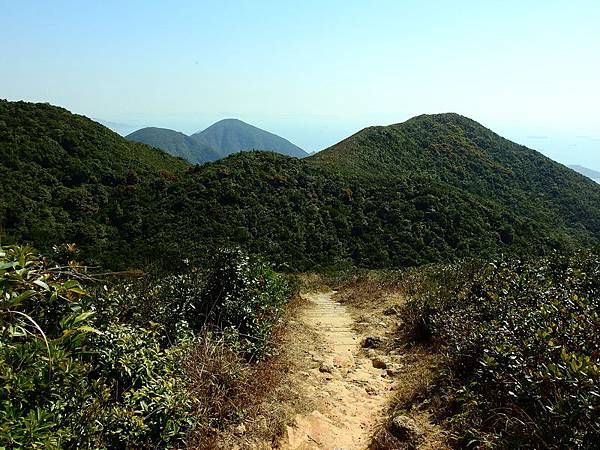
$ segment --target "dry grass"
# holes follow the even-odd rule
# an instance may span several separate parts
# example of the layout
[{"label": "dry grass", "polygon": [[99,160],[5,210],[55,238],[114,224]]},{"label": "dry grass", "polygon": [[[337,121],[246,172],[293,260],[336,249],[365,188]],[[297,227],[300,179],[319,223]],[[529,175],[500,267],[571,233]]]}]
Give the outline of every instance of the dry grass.
[{"label": "dry grass", "polygon": [[[296,358],[294,354],[296,347],[290,340],[297,334],[289,329],[293,324],[299,308],[303,307],[304,301],[300,296],[295,296],[286,306],[282,322],[274,331],[272,338],[272,348],[276,350],[274,355],[252,366],[243,362],[242,377],[235,380],[235,386],[230,384],[231,380],[227,375],[223,380],[223,388],[211,388],[204,394],[210,403],[222,401],[222,406],[212,410],[221,416],[220,421],[229,425],[219,430],[210,427],[198,428],[188,446],[194,449],[272,449],[283,434],[289,421],[297,412],[305,409],[299,401],[299,396],[291,390],[287,382],[290,372],[294,371]],[[229,354],[208,355],[216,359],[211,366],[204,369],[219,372],[223,370],[229,373],[235,373],[237,369]],[[212,381],[216,382],[219,375],[213,375]],[[201,352],[196,357],[203,357]]]}]

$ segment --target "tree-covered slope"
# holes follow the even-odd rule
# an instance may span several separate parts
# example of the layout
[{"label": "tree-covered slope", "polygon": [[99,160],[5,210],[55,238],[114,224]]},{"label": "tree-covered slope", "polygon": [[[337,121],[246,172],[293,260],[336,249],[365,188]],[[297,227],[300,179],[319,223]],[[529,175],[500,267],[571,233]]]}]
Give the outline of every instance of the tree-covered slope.
[{"label": "tree-covered slope", "polygon": [[398,125],[367,128],[334,146],[310,157],[314,163],[353,175],[384,180],[420,180],[449,185],[479,196],[491,199],[519,214],[558,228],[566,228],[576,234],[600,236],[600,186],[537,152],[503,138],[471,119],[455,114],[421,115]]},{"label": "tree-covered slope", "polygon": [[214,162],[194,167],[155,149],[126,141],[98,124],[51,106],[2,102],[0,142],[0,173],[3,177],[0,195],[0,222],[5,242],[30,242],[43,249],[60,242],[76,242],[87,260],[111,267],[158,265],[174,269],[186,259],[199,262],[220,246],[239,245],[253,252],[263,254],[283,268],[307,270],[341,263],[372,267],[405,266],[465,257],[512,253],[544,253],[553,249],[593,243],[598,241],[598,212],[591,207],[598,202],[599,186],[530,150],[505,141],[470,120],[454,116],[420,117],[396,127],[368,129],[317,156],[301,160],[269,152],[242,152]]},{"label": "tree-covered slope", "polygon": [[164,128],[148,127],[136,131],[126,136],[127,140],[144,143],[163,150],[174,156],[180,157],[192,163],[196,163],[200,164],[209,161],[215,161],[223,156],[217,151],[199,141],[180,132]]},{"label": "tree-covered slope", "polygon": [[217,149],[224,156],[241,151],[260,150],[271,151],[289,156],[300,157],[308,156],[306,152],[282,137],[276,135],[236,119],[224,119],[212,125],[206,129],[191,136],[197,142],[202,143],[211,148]]},{"label": "tree-covered slope", "polygon": [[[314,163],[265,152],[243,152],[219,161],[194,168],[148,200],[160,214],[139,205],[134,208],[140,215],[133,221],[142,224],[143,242],[137,245],[135,259],[141,261],[156,253],[171,267],[184,258],[199,258],[222,245],[240,245],[253,252],[263,254],[282,267],[305,270],[343,263],[371,267],[407,266],[471,256],[483,256],[502,253],[542,253],[591,239],[590,235],[580,236],[518,214],[490,197],[483,197],[450,185],[417,178],[408,180],[390,179],[384,183],[368,178],[350,177]],[[125,242],[134,242],[137,237],[127,234]]]},{"label": "tree-covered slope", "polygon": [[4,242],[27,241],[46,248],[60,242],[78,242],[94,250],[89,253],[99,254],[112,245],[111,240],[119,227],[128,226],[122,222],[124,211],[119,207],[118,198],[138,195],[137,186],[141,181],[148,182],[175,177],[174,173],[188,166],[186,162],[143,144],[128,142],[117,134],[85,117],[72,114],[61,108],[44,104],[0,101],[0,239]]}]

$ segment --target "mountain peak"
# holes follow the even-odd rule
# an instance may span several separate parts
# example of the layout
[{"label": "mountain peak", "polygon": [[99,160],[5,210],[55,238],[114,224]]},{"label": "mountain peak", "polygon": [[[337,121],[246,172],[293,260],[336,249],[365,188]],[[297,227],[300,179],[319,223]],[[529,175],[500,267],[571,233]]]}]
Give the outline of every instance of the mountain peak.
[{"label": "mountain peak", "polygon": [[193,135],[192,138],[203,143],[209,147],[220,150],[223,156],[242,151],[259,150],[272,151],[289,156],[298,157],[303,157],[308,156],[306,152],[289,141],[277,135],[264,130],[235,118],[226,118],[215,123],[204,130]]},{"label": "mountain peak", "polygon": [[287,140],[281,137],[235,118],[225,118],[215,123],[204,130],[188,136],[180,132],[168,129],[156,127],[146,127],[129,134],[126,138],[133,141],[138,141],[154,146],[174,155],[179,156],[193,163],[202,163],[219,159],[240,151],[259,150],[271,151],[294,157],[306,157],[307,153]]}]

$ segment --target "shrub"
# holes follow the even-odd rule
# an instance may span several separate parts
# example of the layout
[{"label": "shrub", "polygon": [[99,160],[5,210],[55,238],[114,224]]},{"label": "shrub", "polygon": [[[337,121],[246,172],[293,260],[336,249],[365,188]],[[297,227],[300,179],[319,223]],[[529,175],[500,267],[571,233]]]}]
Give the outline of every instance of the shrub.
[{"label": "shrub", "polygon": [[86,377],[90,367],[86,355],[88,351],[88,333],[99,333],[89,325],[93,314],[90,310],[90,299],[77,280],[68,276],[78,277],[79,273],[67,268],[51,267],[28,247],[0,248],[0,443],[16,447],[61,447],[77,437],[76,425],[82,416],[80,407],[87,402],[86,394],[98,386]]},{"label": "shrub", "polygon": [[214,259],[211,270],[206,279],[206,284],[202,293],[202,306],[192,318],[193,327],[197,329],[204,323],[214,324],[222,330],[229,341],[251,358],[259,357],[266,351],[269,337],[272,329],[279,319],[282,306],[290,294],[288,285],[284,278],[276,275],[271,267],[261,261],[253,261],[239,249],[227,249],[219,252]]},{"label": "shrub", "polygon": [[257,358],[265,353],[270,332],[277,320],[288,290],[286,282],[265,264],[255,262],[238,251],[222,252],[212,269],[159,278],[155,277],[113,285],[100,284],[75,263],[64,266],[53,264],[26,247],[12,247],[0,250],[0,446],[29,448],[168,448],[184,446],[194,429],[207,430],[236,420],[243,408],[239,400],[248,371],[244,357]]},{"label": "shrub", "polygon": [[461,438],[462,445],[499,448],[594,448],[600,440],[600,337],[600,258],[597,253],[589,252],[570,257],[557,255],[537,261],[502,260],[461,270],[459,266],[439,267],[435,270],[441,280],[440,284],[432,283],[426,293],[418,296],[408,303],[406,320],[419,321],[422,333],[444,346],[447,356],[445,387],[458,400],[459,410],[450,418]]}]

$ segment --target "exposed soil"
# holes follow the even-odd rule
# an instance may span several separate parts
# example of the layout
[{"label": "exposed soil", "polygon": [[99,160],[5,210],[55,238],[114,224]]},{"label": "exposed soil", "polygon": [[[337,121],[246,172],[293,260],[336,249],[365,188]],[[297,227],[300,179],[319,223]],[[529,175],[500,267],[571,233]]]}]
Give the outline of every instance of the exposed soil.
[{"label": "exposed soil", "polygon": [[345,306],[332,299],[333,292],[304,295],[309,302],[298,319],[304,327],[319,338],[304,352],[305,370],[292,376],[291,382],[297,385],[302,394],[312,399],[314,409],[306,414],[298,414],[287,429],[280,446],[284,449],[363,449],[368,447],[378,424],[382,420],[393,393],[393,381],[389,378],[385,367],[375,368],[372,360],[365,356],[361,350],[362,337],[355,331],[355,321]]},{"label": "exposed soil", "polygon": [[[431,419],[432,405],[422,397],[434,379],[435,368],[439,355],[429,349],[403,345],[399,337],[402,323],[396,312],[404,301],[402,295],[382,291],[371,286],[346,286],[338,293],[334,291],[304,293],[282,325],[283,336],[279,346],[282,350],[270,396],[262,402],[258,411],[246,420],[242,432],[232,431],[219,448],[303,450],[417,449],[422,450],[446,449],[446,432]],[[396,430],[392,424],[394,416],[397,420]]]}]

